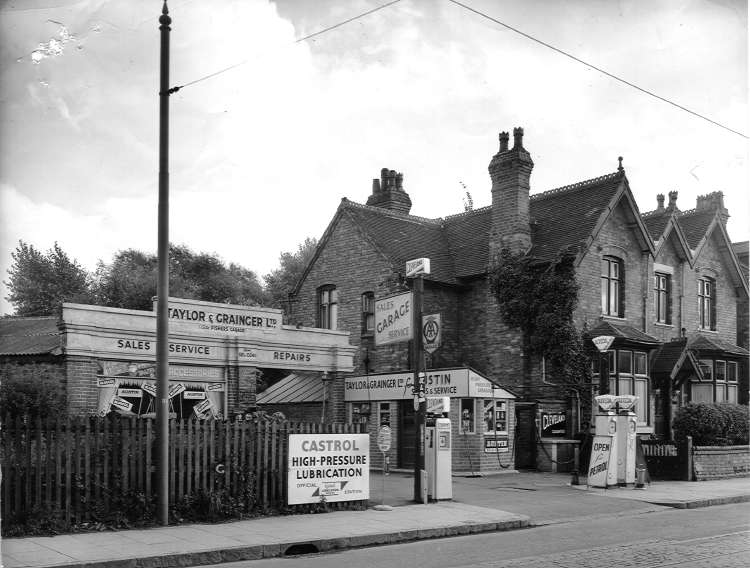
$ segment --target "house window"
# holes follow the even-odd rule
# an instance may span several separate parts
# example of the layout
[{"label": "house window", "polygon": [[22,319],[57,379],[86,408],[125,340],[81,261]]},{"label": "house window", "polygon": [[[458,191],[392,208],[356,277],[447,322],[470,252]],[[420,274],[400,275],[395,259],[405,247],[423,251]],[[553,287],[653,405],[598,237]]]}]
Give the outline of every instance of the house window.
[{"label": "house window", "polygon": [[621,260],[614,257],[605,257],[602,259],[601,282],[601,292],[602,314],[619,317],[624,317],[624,308],[623,269]]},{"label": "house window", "polygon": [[390,427],[391,420],[390,409],[390,402],[380,402],[378,407],[379,413],[379,426],[386,426]]},{"label": "house window", "polygon": [[648,420],[648,361],[646,352],[625,350],[620,349],[615,351],[608,351],[607,355],[609,359],[609,384],[610,394],[621,395],[634,395],[638,397],[634,410],[639,424],[646,424]]},{"label": "house window", "polygon": [[474,409],[475,399],[467,398],[465,399],[461,399],[461,403],[460,407],[461,411],[461,417],[460,430],[462,434],[474,433],[475,431]]},{"label": "house window", "polygon": [[727,402],[738,403],[738,387],[737,362],[727,362],[726,374],[727,382]]},{"label": "house window", "polygon": [[665,274],[656,273],[654,278],[655,310],[655,318],[656,322],[666,324],[671,324],[671,279],[669,275]]},{"label": "house window", "polygon": [[490,399],[484,401],[484,410],[485,434],[507,434],[507,401]]},{"label": "house window", "polygon": [[371,407],[370,403],[365,403],[361,402],[357,403],[356,402],[351,404],[351,423],[356,424],[363,424],[367,425],[369,422],[371,411]]},{"label": "house window", "polygon": [[329,329],[333,330],[337,329],[338,305],[338,293],[334,285],[328,285],[319,288],[318,293],[319,316],[318,327],[325,329]]},{"label": "house window", "polygon": [[366,292],[361,296],[362,306],[362,335],[372,335],[374,332],[374,323],[375,319],[374,312],[375,301],[373,292]]},{"label": "house window", "polygon": [[699,326],[701,329],[716,330],[715,312],[716,304],[716,291],[715,280],[708,278],[700,278],[698,281],[698,304]]}]

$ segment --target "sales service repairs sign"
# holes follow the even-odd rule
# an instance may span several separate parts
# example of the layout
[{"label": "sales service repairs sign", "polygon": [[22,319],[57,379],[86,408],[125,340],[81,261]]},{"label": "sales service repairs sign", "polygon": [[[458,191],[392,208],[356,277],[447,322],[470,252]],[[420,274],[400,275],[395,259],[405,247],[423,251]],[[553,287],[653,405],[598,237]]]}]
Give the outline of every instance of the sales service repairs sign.
[{"label": "sales service repairs sign", "polygon": [[288,478],[288,504],[318,503],[323,499],[328,502],[362,500],[369,500],[369,434],[290,434],[289,439]]}]

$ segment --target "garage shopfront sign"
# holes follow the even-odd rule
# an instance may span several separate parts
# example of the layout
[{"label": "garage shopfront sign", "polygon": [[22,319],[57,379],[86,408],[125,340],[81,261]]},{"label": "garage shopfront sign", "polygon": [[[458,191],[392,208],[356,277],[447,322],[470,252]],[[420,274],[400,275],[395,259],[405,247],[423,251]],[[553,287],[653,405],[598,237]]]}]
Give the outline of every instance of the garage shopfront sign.
[{"label": "garage shopfront sign", "polygon": [[[277,332],[281,329],[282,321],[282,311],[273,309],[216,303],[174,298],[169,298],[168,315],[170,326],[176,329],[183,327],[191,327],[204,332],[235,335],[242,335],[255,332]],[[154,307],[155,312],[157,307],[155,300]]]},{"label": "garage shopfront sign", "polygon": [[365,500],[369,499],[369,434],[290,434],[289,438],[288,477],[288,504]]},{"label": "garage shopfront sign", "polygon": [[[468,368],[452,368],[431,370],[426,372],[425,385],[425,396],[430,397],[461,397],[514,399],[513,395],[502,389],[493,385],[490,381]],[[347,402],[379,400],[397,400],[412,399],[413,372],[388,373],[350,377],[345,378],[344,395]]]}]

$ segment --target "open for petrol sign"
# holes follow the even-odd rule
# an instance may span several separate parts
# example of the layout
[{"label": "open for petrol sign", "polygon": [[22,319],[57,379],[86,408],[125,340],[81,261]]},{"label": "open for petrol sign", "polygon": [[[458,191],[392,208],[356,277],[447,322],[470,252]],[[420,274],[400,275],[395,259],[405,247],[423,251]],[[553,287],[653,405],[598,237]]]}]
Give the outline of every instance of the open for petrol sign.
[{"label": "open for petrol sign", "polygon": [[290,434],[289,439],[288,478],[288,504],[318,503],[322,500],[329,502],[363,500],[369,500],[369,434]]}]

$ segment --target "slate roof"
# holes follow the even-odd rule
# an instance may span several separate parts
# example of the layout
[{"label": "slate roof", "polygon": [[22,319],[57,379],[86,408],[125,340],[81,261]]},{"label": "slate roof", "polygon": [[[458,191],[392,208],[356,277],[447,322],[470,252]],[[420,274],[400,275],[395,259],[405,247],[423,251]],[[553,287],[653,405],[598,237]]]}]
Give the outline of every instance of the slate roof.
[{"label": "slate roof", "polygon": [[640,343],[656,345],[662,343],[658,339],[632,326],[621,324],[616,324],[606,320],[603,320],[585,334],[588,337],[594,337],[602,335],[609,336],[613,336],[620,339],[639,342]]},{"label": "slate roof", "polygon": [[[341,208],[388,259],[396,267],[401,267],[412,258],[427,257],[431,259],[432,274],[425,279],[451,284],[458,284],[460,279],[485,274],[489,260],[489,239],[492,217],[491,206],[439,219],[428,219],[344,200]],[[596,228],[603,213],[621,187],[625,178],[622,172],[607,175],[530,196],[530,218],[532,225],[532,254],[543,260],[553,260],[559,251],[583,245]]]},{"label": "slate roof", "polygon": [[0,318],[0,355],[27,355],[50,354],[58,355],[62,353],[62,335],[59,330],[57,318],[52,316],[42,317],[18,317]]},{"label": "slate roof", "polygon": [[691,338],[688,347],[693,350],[698,351],[722,352],[740,356],[748,356],[749,352],[743,348],[716,337],[704,335],[697,335]]},{"label": "slate roof", "polygon": [[314,402],[323,402],[323,383],[319,374],[313,373],[294,373],[289,375],[256,395],[256,404],[260,405],[267,404],[280,404]]},{"label": "slate roof", "polygon": [[664,232],[670,219],[671,215],[662,213],[650,212],[642,215],[642,219],[647,230],[652,239],[656,241],[660,239]]},{"label": "slate roof", "polygon": [[652,373],[656,375],[661,374],[670,374],[682,357],[687,345],[687,338],[680,338],[682,339],[662,344],[656,353],[651,366]]},{"label": "slate roof", "polygon": [[682,212],[679,217],[679,222],[687,241],[691,249],[695,250],[705,236],[708,229],[716,214],[715,210],[702,211],[690,210],[691,211]]},{"label": "slate roof", "polygon": [[532,225],[532,254],[543,260],[553,260],[559,251],[584,244],[596,227],[602,214],[624,182],[624,176],[620,171],[611,174],[530,196],[530,218]]}]

